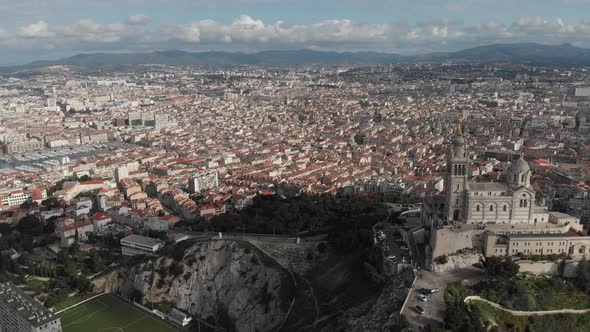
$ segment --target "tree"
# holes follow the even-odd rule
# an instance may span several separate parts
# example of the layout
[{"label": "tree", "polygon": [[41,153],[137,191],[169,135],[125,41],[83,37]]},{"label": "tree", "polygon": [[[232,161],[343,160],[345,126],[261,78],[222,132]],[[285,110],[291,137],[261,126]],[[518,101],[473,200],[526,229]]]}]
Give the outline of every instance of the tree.
[{"label": "tree", "polygon": [[42,205],[49,209],[54,208],[59,206],[59,200],[55,197],[49,197],[41,202]]},{"label": "tree", "polygon": [[91,259],[91,269],[93,273],[96,273],[104,269],[104,264],[98,253],[99,252],[94,251],[92,254]]},{"label": "tree", "polygon": [[55,231],[55,219],[57,218],[49,218],[45,223],[45,224],[42,229],[43,233],[49,234],[53,234]]},{"label": "tree", "polygon": [[141,302],[141,301],[143,297],[143,293],[139,290],[135,288],[134,288],[129,292],[128,297],[128,299],[134,302]]},{"label": "tree", "polygon": [[0,223],[0,234],[5,235],[9,234],[12,230],[11,226],[7,223],[2,223],[4,222]]},{"label": "tree", "polygon": [[21,233],[32,236],[37,236],[41,234],[43,230],[43,226],[39,218],[34,215],[27,215],[18,222],[17,228]]},{"label": "tree", "polygon": [[60,289],[60,290],[54,293],[50,294],[45,302],[45,306],[49,308],[53,307],[54,306],[63,301],[67,296],[68,295],[66,290],[64,289]]},{"label": "tree", "polygon": [[509,279],[517,275],[519,271],[520,266],[516,263],[509,257],[505,258],[495,257],[487,257],[484,263],[484,267],[491,278],[499,277],[500,278]]},{"label": "tree", "polygon": [[37,207],[37,203],[32,201],[31,199],[28,199],[20,205],[20,207],[27,210],[32,208]]},{"label": "tree", "polygon": [[88,175],[84,175],[79,178],[79,182],[83,182],[90,181],[93,179]]},{"label": "tree", "polygon": [[590,263],[584,256],[583,258],[578,264],[578,266],[576,278],[576,285],[587,292],[590,292]]},{"label": "tree", "polygon": [[21,240],[22,249],[30,253],[34,252],[33,251],[34,246],[33,239],[30,235],[24,235]]},{"label": "tree", "polygon": [[448,261],[448,259],[446,255],[441,255],[443,256],[439,256],[434,259],[435,263],[440,264],[446,264]]},{"label": "tree", "polygon": [[73,284],[74,288],[78,290],[80,293],[84,294],[92,291],[94,287],[94,286],[90,280],[85,276],[82,275],[77,278],[74,279]]}]

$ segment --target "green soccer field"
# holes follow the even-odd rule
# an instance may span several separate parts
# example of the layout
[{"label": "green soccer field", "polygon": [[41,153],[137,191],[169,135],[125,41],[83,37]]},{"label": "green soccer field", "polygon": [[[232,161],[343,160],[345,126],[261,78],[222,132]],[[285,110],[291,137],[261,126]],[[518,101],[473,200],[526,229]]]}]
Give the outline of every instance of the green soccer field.
[{"label": "green soccer field", "polygon": [[63,332],[147,332],[179,332],[174,328],[164,321],[130,304],[124,302],[115,296],[110,294],[105,294],[63,312],[58,315],[61,319]]}]

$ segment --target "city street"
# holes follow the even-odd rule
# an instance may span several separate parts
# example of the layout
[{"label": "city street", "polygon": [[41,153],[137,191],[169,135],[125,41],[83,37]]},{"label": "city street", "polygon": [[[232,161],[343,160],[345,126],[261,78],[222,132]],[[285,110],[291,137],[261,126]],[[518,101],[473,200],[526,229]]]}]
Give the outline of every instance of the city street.
[{"label": "city street", "polygon": [[[383,241],[382,247],[384,251],[385,257],[395,256],[395,261],[402,261],[402,259],[409,260],[409,250],[401,250],[401,245],[403,245],[401,241],[401,235],[397,234],[395,227],[388,222],[382,222],[383,228],[382,230],[386,237]],[[398,241],[395,240],[397,236]]]}]

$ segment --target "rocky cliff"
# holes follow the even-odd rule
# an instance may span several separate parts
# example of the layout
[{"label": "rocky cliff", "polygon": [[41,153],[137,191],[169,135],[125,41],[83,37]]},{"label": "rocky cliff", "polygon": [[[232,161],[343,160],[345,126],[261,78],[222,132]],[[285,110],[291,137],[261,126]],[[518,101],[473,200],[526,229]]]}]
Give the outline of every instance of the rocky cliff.
[{"label": "rocky cliff", "polygon": [[114,274],[106,276],[94,282],[98,290],[117,291],[125,295],[143,294],[143,302],[158,302],[167,301],[184,311],[232,331],[266,331],[275,329],[280,326],[294,296],[294,288],[290,275],[272,259],[248,243],[229,241],[215,241],[211,242],[190,242],[182,243],[168,249],[163,257],[148,259]]}]

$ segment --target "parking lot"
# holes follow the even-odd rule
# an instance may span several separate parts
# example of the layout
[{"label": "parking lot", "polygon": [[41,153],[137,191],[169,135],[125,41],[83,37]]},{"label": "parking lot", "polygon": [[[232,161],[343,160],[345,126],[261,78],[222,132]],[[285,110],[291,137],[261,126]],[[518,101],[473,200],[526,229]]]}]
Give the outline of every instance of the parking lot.
[{"label": "parking lot", "polygon": [[[410,289],[408,301],[402,312],[413,328],[420,329],[434,323],[443,323],[446,310],[446,305],[444,299],[444,291],[449,283],[463,282],[469,284],[474,284],[486,278],[484,271],[473,267],[466,268],[447,272],[436,273],[427,271],[420,271],[416,272],[416,281],[413,288]],[[419,290],[422,288],[430,289],[437,288],[441,291],[426,296],[426,302],[422,301],[418,298]],[[420,314],[415,310],[416,304],[424,309],[424,313]]]},{"label": "parking lot", "polygon": [[[381,227],[377,227],[382,231],[384,235],[378,243],[378,244],[382,249],[386,257],[390,257],[394,256],[396,258],[391,258],[392,260],[397,262],[402,261],[408,261],[410,258],[410,254],[406,247],[408,245],[403,242],[401,236],[395,230],[394,226],[387,222],[380,223]],[[376,229],[376,233],[379,234],[379,229]]]}]

